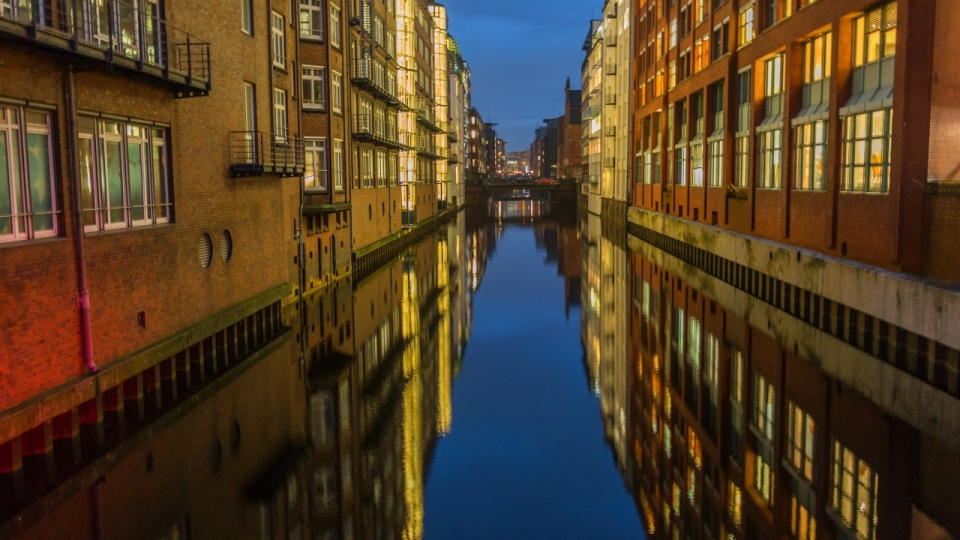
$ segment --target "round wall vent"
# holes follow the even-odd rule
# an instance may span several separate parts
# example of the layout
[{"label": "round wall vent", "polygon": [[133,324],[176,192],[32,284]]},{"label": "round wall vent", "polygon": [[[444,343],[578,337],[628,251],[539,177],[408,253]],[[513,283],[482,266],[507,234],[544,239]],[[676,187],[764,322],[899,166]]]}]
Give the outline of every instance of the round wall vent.
[{"label": "round wall vent", "polygon": [[232,257],[233,244],[231,233],[227,230],[223,230],[220,239],[220,256],[224,262],[229,262]]},{"label": "round wall vent", "polygon": [[211,263],[212,244],[210,236],[206,233],[202,233],[199,245],[199,259],[200,263],[203,268],[208,268]]}]

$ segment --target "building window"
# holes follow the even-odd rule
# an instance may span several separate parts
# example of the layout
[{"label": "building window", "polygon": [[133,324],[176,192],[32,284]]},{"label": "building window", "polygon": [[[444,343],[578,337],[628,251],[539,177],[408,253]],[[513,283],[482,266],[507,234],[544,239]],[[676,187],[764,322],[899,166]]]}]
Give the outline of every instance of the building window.
[{"label": "building window", "polygon": [[854,68],[875,62],[895,54],[897,17],[897,1],[884,4],[854,20]]},{"label": "building window", "polygon": [[871,112],[853,115],[844,118],[843,139],[843,157],[842,190],[849,192],[887,193],[889,189],[890,163],[892,128],[892,109],[884,109]]},{"label": "building window", "polygon": [[302,38],[315,39],[323,39],[323,19],[322,0],[300,0],[300,34]]},{"label": "building window", "polygon": [[835,439],[833,451],[833,472],[831,498],[831,508],[844,525],[863,539],[875,540],[877,520],[877,495],[878,475],[869,465]]},{"label": "building window", "polygon": [[677,81],[677,77],[676,62],[670,62],[668,68],[668,90],[672,90],[676,85]]},{"label": "building window", "polygon": [[694,67],[693,69],[695,73],[704,69],[709,65],[710,51],[710,39],[709,34],[703,36],[703,38],[696,41],[694,49]]},{"label": "building window", "polygon": [[302,70],[302,91],[303,107],[306,109],[326,109],[325,81],[325,68],[317,66],[304,66]]},{"label": "building window", "polygon": [[112,121],[97,120],[91,117],[78,117],[78,154],[84,227],[88,230],[97,230],[148,225],[169,222],[172,214],[171,185],[167,148],[168,132],[164,129]]},{"label": "building window", "polygon": [[723,139],[710,142],[710,149],[708,176],[708,185],[711,187],[721,187],[723,184]]},{"label": "building window", "polygon": [[755,36],[755,5],[751,4],[747,8],[741,9],[738,15],[738,19],[739,37],[738,46],[742,46],[751,42]]},{"label": "building window", "polygon": [[818,121],[800,125],[795,128],[795,154],[796,168],[795,188],[802,190],[825,190],[825,184],[826,142],[827,138],[826,121]]},{"label": "building window", "polygon": [[331,89],[332,109],[334,113],[342,114],[343,110],[342,79],[342,74],[335,72],[331,72]]},{"label": "building window", "polygon": [[342,34],[341,27],[341,9],[331,3],[330,6],[330,41],[331,45],[337,48],[341,47]]},{"label": "building window", "polygon": [[388,182],[390,186],[398,186],[398,163],[399,155],[396,153],[390,153],[388,160]]},{"label": "building window", "polygon": [[815,424],[811,417],[789,400],[787,415],[788,423],[787,434],[787,460],[799,474],[809,482],[813,482],[814,466]]},{"label": "building window", "polygon": [[284,17],[273,10],[271,22],[272,48],[272,57],[273,65],[280,68],[285,69],[286,65],[285,40]]},{"label": "building window", "polygon": [[305,139],[305,164],[304,185],[306,190],[318,190],[327,191],[328,185],[327,150],[326,141],[323,139]]},{"label": "building window", "polygon": [[669,30],[669,48],[672,49],[677,45],[678,34],[677,19],[675,18],[670,21]]},{"label": "building window", "polygon": [[253,0],[241,0],[241,30],[245,33],[251,35],[253,34]]},{"label": "building window", "polygon": [[278,140],[283,141],[288,137],[288,123],[287,112],[286,91],[274,87],[274,132]]},{"label": "building window", "polygon": [[731,355],[730,370],[730,382],[729,399],[731,408],[730,423],[729,454],[736,463],[743,465],[743,436],[744,376],[744,361],[742,351],[733,351]]},{"label": "building window", "polygon": [[362,184],[364,188],[370,188],[374,186],[373,155],[373,150],[365,147],[361,149],[361,168]]},{"label": "building window", "polygon": [[691,182],[693,187],[703,187],[704,183],[704,167],[703,143],[692,143],[690,147],[691,151],[691,163],[692,173]]},{"label": "building window", "polygon": [[334,186],[335,190],[340,191],[344,189],[345,172],[344,161],[344,154],[343,141],[341,140],[334,139],[333,144],[333,161],[332,166],[333,172]]},{"label": "building window", "polygon": [[781,188],[782,168],[782,129],[772,129],[758,134],[759,144],[759,177],[758,188],[777,189]]},{"label": "building window", "polygon": [[832,48],[832,33],[828,32],[808,41],[803,46],[804,53],[803,82],[806,84],[822,80],[831,76],[832,66],[831,54]]},{"label": "building window", "polygon": [[55,192],[55,170],[51,118],[47,113],[24,108],[0,107],[0,242],[24,240],[58,235],[60,221]]},{"label": "building window", "polygon": [[737,140],[736,169],[736,187],[745,188],[749,187],[750,169],[750,161],[751,157],[750,153],[749,136],[739,136]]}]

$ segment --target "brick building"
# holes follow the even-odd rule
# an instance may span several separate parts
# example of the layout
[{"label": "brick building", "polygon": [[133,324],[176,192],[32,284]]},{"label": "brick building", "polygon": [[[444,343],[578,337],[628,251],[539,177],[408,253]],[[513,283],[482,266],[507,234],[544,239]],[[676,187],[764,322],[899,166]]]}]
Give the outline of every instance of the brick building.
[{"label": "brick building", "polygon": [[898,2],[820,0],[761,3],[731,0],[691,4],[641,1],[634,12],[636,70],[633,152],[644,165],[638,168],[632,204],[641,208],[890,269],[954,281],[960,280],[960,267],[953,262],[956,196],[953,186],[957,137],[953,119],[958,109],[949,97],[960,82],[953,68],[953,26],[960,18],[955,2],[902,0]]},{"label": "brick building", "polygon": [[560,118],[558,128],[558,179],[567,179],[581,181],[581,163],[582,159],[581,136],[581,91],[570,89],[570,82],[569,77],[566,82],[564,92],[565,96],[564,115]]},{"label": "brick building", "polygon": [[484,178],[488,175],[488,162],[487,158],[488,140],[485,125],[479,112],[475,108],[471,107],[468,113],[468,124],[466,132],[467,139],[466,148],[466,172],[468,181],[478,181]]}]

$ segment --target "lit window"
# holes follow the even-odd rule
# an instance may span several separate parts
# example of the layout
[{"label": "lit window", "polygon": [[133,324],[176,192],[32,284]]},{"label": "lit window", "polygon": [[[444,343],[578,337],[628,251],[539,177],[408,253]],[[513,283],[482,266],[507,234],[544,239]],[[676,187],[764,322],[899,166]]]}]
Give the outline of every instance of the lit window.
[{"label": "lit window", "polygon": [[843,119],[843,151],[842,190],[850,192],[862,192],[885,193],[889,190],[892,129],[892,109],[882,109],[876,111],[848,116]]},{"label": "lit window", "polygon": [[111,121],[98,121],[89,117],[79,117],[78,122],[78,146],[82,205],[84,225],[89,230],[100,230],[122,227],[133,227],[170,221],[172,206],[170,195],[170,175],[167,148],[168,130]]},{"label": "lit window", "polygon": [[331,72],[331,81],[332,109],[334,113],[342,114],[343,110],[342,79],[342,74],[335,72]]},{"label": "lit window", "polygon": [[[0,107],[0,242],[23,240],[57,235],[60,222],[55,192],[55,165],[51,118],[47,113],[28,109]],[[88,195],[91,185],[86,183],[84,195]],[[81,173],[84,165],[89,167],[91,163],[81,164]],[[83,155],[81,148],[81,158],[90,158]],[[89,183],[91,178],[84,178]]]},{"label": "lit window", "polygon": [[815,424],[812,418],[789,400],[787,415],[788,424],[787,429],[787,460],[802,477],[811,482],[813,481],[814,467]]},{"label": "lit window", "polygon": [[895,0],[882,5],[868,12],[854,21],[854,67],[865,65],[894,55],[896,46],[897,9],[898,5]]},{"label": "lit window", "polygon": [[677,46],[677,29],[677,19],[673,18],[670,22],[669,29],[669,48],[671,49]]},{"label": "lit window", "polygon": [[796,189],[809,190],[825,190],[825,167],[826,161],[827,121],[818,121],[816,122],[799,125],[795,128],[795,152],[796,172],[795,185]]},{"label": "lit window", "polygon": [[804,62],[803,83],[807,84],[831,77],[831,67],[832,33],[828,32],[808,41],[803,45],[804,55]]},{"label": "lit window", "polygon": [[845,526],[857,534],[862,539],[875,540],[877,521],[877,496],[878,474],[864,461],[835,439],[833,451],[833,471],[831,497],[831,507]]},{"label": "lit window", "polygon": [[738,15],[739,37],[739,41],[738,45],[742,46],[751,42],[755,36],[755,7],[753,4],[741,10]]}]

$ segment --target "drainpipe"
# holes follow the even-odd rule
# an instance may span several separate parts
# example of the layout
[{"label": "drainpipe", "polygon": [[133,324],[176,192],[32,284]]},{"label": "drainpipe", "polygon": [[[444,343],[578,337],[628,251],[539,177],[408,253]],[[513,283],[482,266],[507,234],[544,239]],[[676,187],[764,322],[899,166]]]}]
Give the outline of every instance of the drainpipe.
[{"label": "drainpipe", "polygon": [[93,374],[99,373],[99,369],[94,362],[93,342],[89,296],[87,285],[84,241],[85,233],[83,224],[79,156],[77,145],[77,136],[75,90],[73,67],[72,63],[68,65],[67,80],[67,102],[69,122],[69,143],[72,165],[74,200],[75,226],[77,257],[77,269],[79,294],[78,303],[80,310],[82,330],[83,357],[87,369]]},{"label": "drainpipe", "polygon": [[[299,202],[299,220],[297,234],[299,261],[299,270],[300,292],[298,300],[301,329],[301,350],[300,365],[304,372],[304,379],[309,391],[309,380],[306,374],[308,367],[306,363],[308,345],[309,327],[304,300],[305,288],[307,282],[306,274],[305,253],[306,255],[303,228],[305,193],[304,179],[301,175],[298,182]],[[297,105],[297,137],[303,137],[302,128],[302,106]],[[295,32],[295,54],[299,66],[300,60],[300,31],[298,26]],[[300,88],[300,103],[304,100],[301,81],[297,80],[298,73],[294,72],[292,75],[294,79],[294,88]],[[294,18],[291,13],[291,21]]]}]

